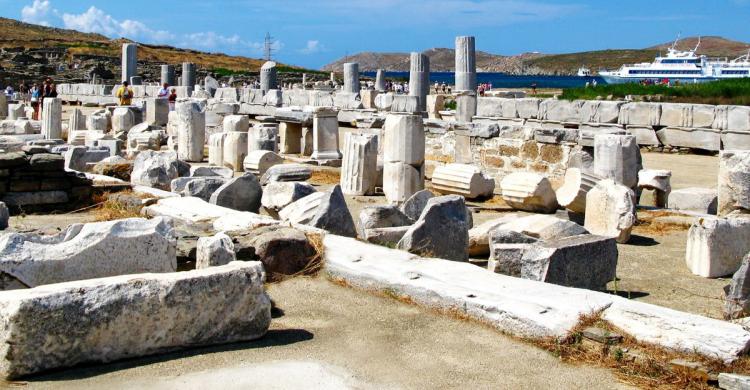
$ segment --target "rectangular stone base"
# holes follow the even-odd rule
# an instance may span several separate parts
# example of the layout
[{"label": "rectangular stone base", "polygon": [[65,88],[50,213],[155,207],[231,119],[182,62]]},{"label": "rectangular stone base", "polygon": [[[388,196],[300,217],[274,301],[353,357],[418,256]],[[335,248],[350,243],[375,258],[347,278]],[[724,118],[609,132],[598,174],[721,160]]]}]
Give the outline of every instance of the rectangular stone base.
[{"label": "rectangular stone base", "polygon": [[673,146],[699,149],[713,151],[719,151],[721,148],[721,135],[718,130],[710,129],[695,128],[667,127],[656,132],[658,137],[662,144]]}]

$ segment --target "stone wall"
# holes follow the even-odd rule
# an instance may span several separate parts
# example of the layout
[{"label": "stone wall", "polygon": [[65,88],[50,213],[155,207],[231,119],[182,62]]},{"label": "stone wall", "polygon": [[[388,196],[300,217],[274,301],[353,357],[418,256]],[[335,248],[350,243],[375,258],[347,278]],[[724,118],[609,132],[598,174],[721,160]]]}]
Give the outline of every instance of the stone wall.
[{"label": "stone wall", "polygon": [[89,201],[92,189],[92,182],[81,173],[64,171],[64,159],[60,154],[42,153],[33,154],[22,152],[0,153],[0,198],[13,212],[26,211],[66,209],[73,207],[83,202]]}]

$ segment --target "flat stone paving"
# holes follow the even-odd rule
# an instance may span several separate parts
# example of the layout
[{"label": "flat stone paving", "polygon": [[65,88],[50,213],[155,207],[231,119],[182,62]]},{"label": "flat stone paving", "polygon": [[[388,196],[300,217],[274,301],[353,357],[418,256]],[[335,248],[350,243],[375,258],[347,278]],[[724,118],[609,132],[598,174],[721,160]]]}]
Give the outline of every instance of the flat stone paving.
[{"label": "flat stone paving", "polygon": [[[269,293],[278,307],[268,335],[260,341],[199,349],[87,368],[74,369],[38,377],[28,381],[26,388],[182,388],[204,388],[221,384],[221,388],[245,388],[249,385],[259,388],[300,388],[299,383],[309,384],[313,388],[482,388],[534,389],[551,387],[565,389],[582,388],[615,389],[625,388],[608,370],[564,364],[558,358],[535,347],[510,338],[478,323],[450,318],[410,305],[336,285],[321,278],[300,278],[270,286]],[[283,368],[298,368],[288,372]]]}]

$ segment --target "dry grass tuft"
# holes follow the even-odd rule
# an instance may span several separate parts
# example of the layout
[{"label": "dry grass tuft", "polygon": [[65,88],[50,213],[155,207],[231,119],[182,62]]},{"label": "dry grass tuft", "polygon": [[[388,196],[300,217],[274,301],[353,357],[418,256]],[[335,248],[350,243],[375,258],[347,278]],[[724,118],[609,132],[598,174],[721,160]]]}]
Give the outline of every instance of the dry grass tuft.
[{"label": "dry grass tuft", "polygon": [[635,227],[634,225],[634,230],[640,234],[653,235],[658,236],[677,231],[684,231],[690,227],[681,223],[671,223],[658,219],[662,217],[683,217],[685,215],[673,213],[668,211],[648,211],[646,212],[640,212]]},{"label": "dry grass tuft", "polygon": [[341,179],[339,171],[329,170],[314,170],[311,177],[308,181],[312,183],[319,184],[339,184]]},{"label": "dry grass tuft", "polygon": [[107,192],[100,195],[95,195],[93,198],[94,203],[98,206],[94,211],[95,221],[99,222],[116,220],[128,218],[143,217],[140,213],[142,206],[130,205],[120,201],[121,197],[131,196],[135,199],[143,198],[131,191],[124,191],[116,194],[117,195]]},{"label": "dry grass tuft", "polygon": [[277,284],[287,280],[299,277],[315,277],[322,271],[324,264],[324,255],[325,251],[323,243],[323,234],[318,233],[306,232],[305,234],[310,245],[314,249],[314,254],[310,257],[306,266],[302,269],[294,274],[290,275],[279,274],[275,273],[271,275],[267,275],[268,284]]}]

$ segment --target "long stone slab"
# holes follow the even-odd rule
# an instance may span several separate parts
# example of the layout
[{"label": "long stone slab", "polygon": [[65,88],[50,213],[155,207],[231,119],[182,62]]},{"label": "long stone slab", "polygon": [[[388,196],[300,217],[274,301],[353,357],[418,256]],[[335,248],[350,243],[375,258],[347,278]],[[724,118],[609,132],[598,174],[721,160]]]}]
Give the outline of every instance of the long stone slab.
[{"label": "long stone slab", "polygon": [[151,217],[160,216],[172,217],[175,221],[185,224],[194,228],[211,229],[217,221],[222,220],[222,226],[228,228],[219,230],[230,230],[229,227],[236,229],[254,227],[272,224],[275,222],[272,218],[249,212],[243,212],[212,204],[196,197],[176,197],[160,199],[156,204],[148,206],[143,209],[144,214]]},{"label": "long stone slab", "polygon": [[564,337],[572,330],[581,315],[602,311],[605,319],[627,332],[638,340],[689,353],[695,352],[727,362],[735,361],[750,345],[750,333],[739,325],[629,300],[609,294],[555,285],[492,273],[470,264],[437,259],[426,259],[404,252],[333,235],[325,235],[325,271],[334,279],[342,280],[353,287],[371,291],[387,291],[395,296],[407,298],[418,305],[460,314],[487,324],[503,332],[520,337]]},{"label": "long stone slab", "polygon": [[270,300],[263,288],[264,272],[261,262],[233,262],[223,266],[191,271],[160,274],[137,274],[48,285],[26,290],[17,290],[0,293],[0,318],[5,326],[0,334],[0,373],[8,379],[58,368],[69,367],[83,363],[108,362],[193,347],[258,339],[266,334],[270,324]]}]

